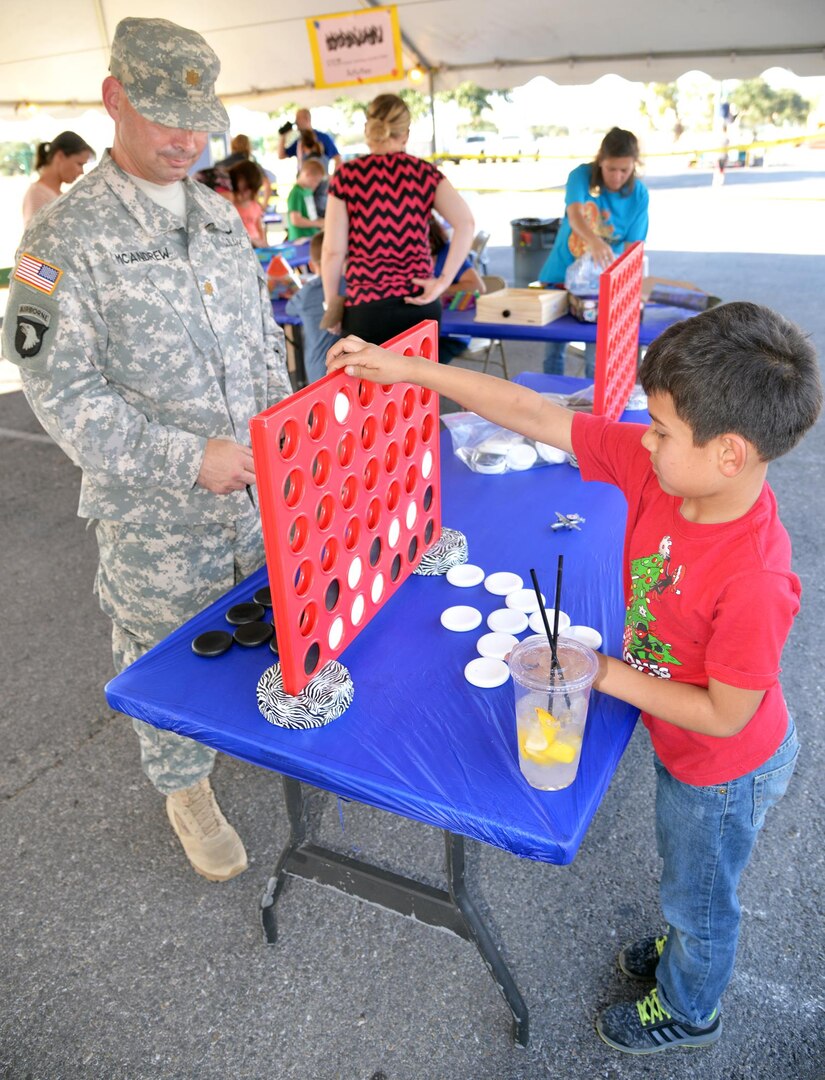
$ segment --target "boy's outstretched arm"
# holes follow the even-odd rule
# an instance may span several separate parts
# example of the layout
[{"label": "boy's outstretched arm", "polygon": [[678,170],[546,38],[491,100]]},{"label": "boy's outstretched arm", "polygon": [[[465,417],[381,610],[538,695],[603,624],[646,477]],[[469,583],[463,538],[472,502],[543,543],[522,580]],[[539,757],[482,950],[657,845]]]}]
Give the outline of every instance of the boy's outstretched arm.
[{"label": "boy's outstretched arm", "polygon": [[764,695],[764,691],[741,689],[711,678],[707,688],[654,677],[632,668],[618,659],[598,654],[600,669],[594,686],[599,690],[626,702],[676,727],[715,737],[726,738],[738,734],[754,715]]},{"label": "boy's outstretched arm", "polygon": [[348,374],[382,384],[410,383],[431,389],[490,421],[529,438],[552,445],[568,452],[572,451],[571,436],[573,412],[549,401],[534,391],[500,378],[452,366],[442,365],[421,357],[402,356],[351,336],[337,342],[327,353],[328,372],[344,368]]}]

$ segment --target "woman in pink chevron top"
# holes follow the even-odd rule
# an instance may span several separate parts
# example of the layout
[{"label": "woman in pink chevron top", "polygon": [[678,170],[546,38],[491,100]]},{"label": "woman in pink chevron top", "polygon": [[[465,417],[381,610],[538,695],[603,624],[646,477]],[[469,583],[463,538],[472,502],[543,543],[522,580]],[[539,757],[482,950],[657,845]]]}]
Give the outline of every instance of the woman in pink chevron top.
[{"label": "woman in pink chevron top", "polygon": [[[431,164],[406,152],[410,123],[410,111],[399,96],[384,93],[373,100],[366,111],[365,138],[371,153],[340,165],[331,180],[325,218],[322,274],[326,312],[323,327],[379,344],[428,318],[440,320],[441,299],[470,250],[475,225],[469,207],[441,172]],[[452,227],[450,252],[439,278],[434,278],[429,242],[429,220],[433,207]],[[338,296],[346,260],[346,296]]]}]

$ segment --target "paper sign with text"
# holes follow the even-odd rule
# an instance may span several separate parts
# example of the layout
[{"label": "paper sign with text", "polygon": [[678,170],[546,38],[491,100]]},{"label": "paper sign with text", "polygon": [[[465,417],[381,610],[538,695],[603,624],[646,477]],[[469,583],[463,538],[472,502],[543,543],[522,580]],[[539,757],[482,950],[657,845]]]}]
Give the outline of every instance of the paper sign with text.
[{"label": "paper sign with text", "polygon": [[401,40],[396,6],[389,6],[316,17],[306,20],[314,65],[316,89],[403,79],[404,75],[401,51]]}]

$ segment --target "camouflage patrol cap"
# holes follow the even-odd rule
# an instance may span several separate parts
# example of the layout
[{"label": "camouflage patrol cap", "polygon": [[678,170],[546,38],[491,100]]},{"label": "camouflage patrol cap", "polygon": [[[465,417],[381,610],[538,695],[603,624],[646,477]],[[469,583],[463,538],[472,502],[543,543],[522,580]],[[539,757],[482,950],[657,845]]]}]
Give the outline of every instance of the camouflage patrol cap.
[{"label": "camouflage patrol cap", "polygon": [[109,71],[122,84],[130,103],[142,117],[160,125],[194,131],[223,132],[229,128],[229,119],[224,107],[215,93],[215,82],[220,70],[220,60],[200,34],[166,20],[130,17],[124,19],[117,25],[112,46]]}]

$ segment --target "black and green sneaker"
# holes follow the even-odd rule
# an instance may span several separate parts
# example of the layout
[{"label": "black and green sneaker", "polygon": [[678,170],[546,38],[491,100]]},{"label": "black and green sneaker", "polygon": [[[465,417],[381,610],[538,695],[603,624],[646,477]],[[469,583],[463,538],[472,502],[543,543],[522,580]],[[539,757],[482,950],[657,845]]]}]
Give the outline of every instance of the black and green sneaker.
[{"label": "black and green sneaker", "polygon": [[617,962],[621,971],[634,978],[649,980],[654,980],[657,966],[667,940],[667,933],[659,936],[652,935],[625,947],[618,955]]},{"label": "black and green sneaker", "polygon": [[722,1016],[715,1010],[710,1024],[704,1027],[696,1027],[673,1019],[659,1002],[657,989],[653,989],[646,997],[634,1003],[623,1003],[611,1006],[605,1010],[597,1017],[596,1028],[599,1035],[608,1045],[622,1052],[641,1055],[650,1054],[680,1046],[703,1047],[712,1044],[722,1035]]}]

